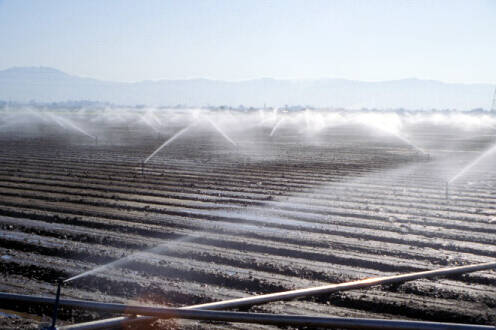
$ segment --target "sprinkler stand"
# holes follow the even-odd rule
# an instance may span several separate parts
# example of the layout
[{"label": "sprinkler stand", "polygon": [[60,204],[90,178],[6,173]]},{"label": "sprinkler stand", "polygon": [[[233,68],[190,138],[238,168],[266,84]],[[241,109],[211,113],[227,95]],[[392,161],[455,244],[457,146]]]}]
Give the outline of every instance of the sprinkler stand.
[{"label": "sprinkler stand", "polygon": [[142,159],[141,164],[141,173],[144,178],[144,162]]},{"label": "sprinkler stand", "polygon": [[52,319],[52,323],[50,327],[47,329],[54,330],[57,328],[55,326],[56,324],[58,313],[59,299],[60,301],[61,286],[62,286],[64,282],[63,279],[59,278],[57,281],[57,289],[55,302],[53,312]]},{"label": "sprinkler stand", "polygon": [[447,181],[445,185],[445,197],[448,202],[449,199],[449,181]]}]

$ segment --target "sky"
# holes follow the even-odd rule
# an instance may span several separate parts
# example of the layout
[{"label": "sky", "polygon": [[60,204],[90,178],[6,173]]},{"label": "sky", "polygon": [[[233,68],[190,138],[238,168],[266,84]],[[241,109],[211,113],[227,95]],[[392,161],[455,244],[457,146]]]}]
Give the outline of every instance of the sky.
[{"label": "sky", "polygon": [[381,1],[284,0],[266,1],[257,0],[219,1],[208,0],[146,1],[75,0],[67,1],[0,0],[0,70],[15,66],[48,66],[76,75],[114,81],[133,81],[167,79],[204,78],[235,81],[265,77],[287,79],[343,78],[356,80],[375,81],[413,78],[472,83],[477,82],[496,83],[496,0]]}]

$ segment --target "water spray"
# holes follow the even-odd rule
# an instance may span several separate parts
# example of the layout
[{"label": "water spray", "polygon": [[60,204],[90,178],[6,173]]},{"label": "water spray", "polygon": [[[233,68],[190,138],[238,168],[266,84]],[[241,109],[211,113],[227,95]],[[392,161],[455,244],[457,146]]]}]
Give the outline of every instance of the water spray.
[{"label": "water spray", "polygon": [[429,154],[423,149],[418,146],[409,140],[409,139],[402,135],[396,132],[388,132],[392,135],[396,137],[408,145],[409,145],[417,151],[420,155],[428,157]]},{"label": "water spray", "polygon": [[92,135],[85,130],[69,120],[56,115],[52,113],[47,113],[48,116],[56,123],[64,129],[71,128],[75,131],[82,133],[82,134],[91,138],[96,139],[96,137]]},{"label": "water spray", "polygon": [[272,137],[275,133],[278,128],[281,124],[283,122],[284,118],[280,118],[274,126],[272,130],[271,131],[269,136]]},{"label": "water spray", "polygon": [[305,113],[305,118],[306,130],[308,131],[310,128],[310,119],[309,110],[307,109],[305,109],[304,115]]},{"label": "water spray", "polygon": [[237,147],[236,141],[235,143],[218,125],[208,117],[205,117],[210,124],[229,142],[234,146]]},{"label": "water spray", "polygon": [[146,115],[141,115],[141,116],[140,120],[156,132],[158,133],[159,131],[150,121],[147,117],[144,116]]},{"label": "water spray", "polygon": [[474,160],[461,170],[447,182],[451,183],[455,181],[468,172],[484,159],[495,152],[496,152],[496,144],[495,144],[480,155]]},{"label": "water spray", "polygon": [[185,236],[170,242],[165,242],[149,249],[143,251],[139,251],[130,254],[121,258],[99,266],[76,275],[64,280],[63,279],[63,283],[67,283],[99,272],[120,266],[124,265],[133,260],[133,258],[142,257],[150,253],[159,253],[168,249],[172,249],[180,243],[192,241],[199,237],[195,236]]},{"label": "water spray", "polygon": [[183,134],[196,124],[196,121],[188,126],[182,129],[170,138],[167,140],[153,152],[143,161],[142,162],[142,170],[144,165],[145,164],[152,158],[163,148],[172,142],[177,138]]}]

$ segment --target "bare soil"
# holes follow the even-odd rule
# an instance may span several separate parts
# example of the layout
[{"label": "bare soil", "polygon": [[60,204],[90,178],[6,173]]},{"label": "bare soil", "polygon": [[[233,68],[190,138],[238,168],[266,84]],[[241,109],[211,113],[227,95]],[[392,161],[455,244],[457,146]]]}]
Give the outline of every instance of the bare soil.
[{"label": "bare soil", "polygon": [[[470,136],[454,147],[452,141],[460,132],[429,127],[416,129],[416,138],[432,152],[428,158],[393,137],[372,135],[363,129],[346,127],[322,133],[317,141],[303,139],[293,131],[281,129],[274,138],[264,131],[248,137],[236,136],[237,148],[206,130],[184,135],[166,148],[142,168],[140,163],[169,136],[114,128],[113,139],[100,139],[99,146],[78,135],[45,130],[44,137],[0,134],[0,291],[53,296],[56,278],[66,278],[118,259],[162,244],[162,248],[135,255],[125,264],[86,276],[69,283],[63,288],[62,297],[100,301],[168,306],[180,306],[378,276],[490,261],[496,256],[496,168],[485,162],[450,187],[449,200],[445,198],[445,179],[469,162],[491,141]],[[414,281],[397,286],[385,286],[257,306],[248,310],[259,312],[358,317],[412,319],[449,322],[496,324],[496,272],[486,271],[456,277]],[[0,328],[35,328],[48,320],[51,313],[49,306],[0,303],[0,308],[10,312],[0,313]],[[154,323],[154,329],[179,328],[271,328],[229,324],[171,320]],[[107,317],[103,314],[72,309],[61,309],[61,323],[73,323]]]}]

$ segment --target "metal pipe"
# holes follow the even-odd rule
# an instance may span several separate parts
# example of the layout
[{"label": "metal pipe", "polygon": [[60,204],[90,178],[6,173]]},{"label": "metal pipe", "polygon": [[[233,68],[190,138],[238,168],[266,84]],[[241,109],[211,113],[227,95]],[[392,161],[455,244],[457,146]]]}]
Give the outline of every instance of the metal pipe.
[{"label": "metal pipe", "polygon": [[[366,319],[356,318],[316,317],[297,315],[287,315],[260,313],[232,312],[189,309],[148,307],[109,303],[104,303],[76,300],[60,300],[59,304],[63,306],[110,313],[131,314],[151,316],[163,319],[176,318],[213,321],[236,322],[271,325],[286,326],[299,326],[333,328],[364,329],[400,329],[409,330],[420,329],[429,330],[462,329],[483,330],[496,329],[492,326],[449,323],[424,322],[397,320]],[[0,293],[0,300],[14,302],[18,301],[49,304],[54,304],[53,299],[45,297]],[[60,330],[64,329],[64,327],[59,327]]]},{"label": "metal pipe", "polygon": [[286,300],[341,291],[364,288],[379,285],[389,284],[415,280],[417,279],[459,274],[496,268],[496,262],[491,262],[472,265],[443,268],[435,270],[426,271],[389,276],[372,278],[342,283],[321,286],[303,289],[299,289],[235,299],[189,306],[185,308],[192,309],[221,309],[237,307],[243,307],[275,301]]},{"label": "metal pipe", "polygon": [[58,308],[60,299],[61,287],[64,282],[63,283],[63,279],[58,279],[57,284],[56,298],[55,300],[52,318],[52,323],[50,328],[48,329],[53,330],[57,329],[56,328],[55,326],[56,324],[58,312]]},{"label": "metal pipe", "polygon": [[60,327],[57,329],[72,330],[86,330],[109,329],[123,329],[128,326],[135,325],[142,325],[149,324],[157,320],[157,317],[145,316],[123,316],[102,320],[98,320]]},{"label": "metal pipe", "polygon": [[[472,265],[443,268],[434,270],[397,275],[372,278],[336,284],[327,285],[303,289],[292,290],[268,294],[258,295],[247,297],[202,304],[188,306],[180,309],[191,309],[214,310],[233,308],[244,307],[276,301],[282,300],[286,300],[322,294],[348,290],[366,288],[372,286],[403,282],[424,278],[428,278],[447,275],[453,275],[489,269],[496,268],[496,262],[491,262]],[[105,324],[106,320],[101,320],[102,324]]]}]

